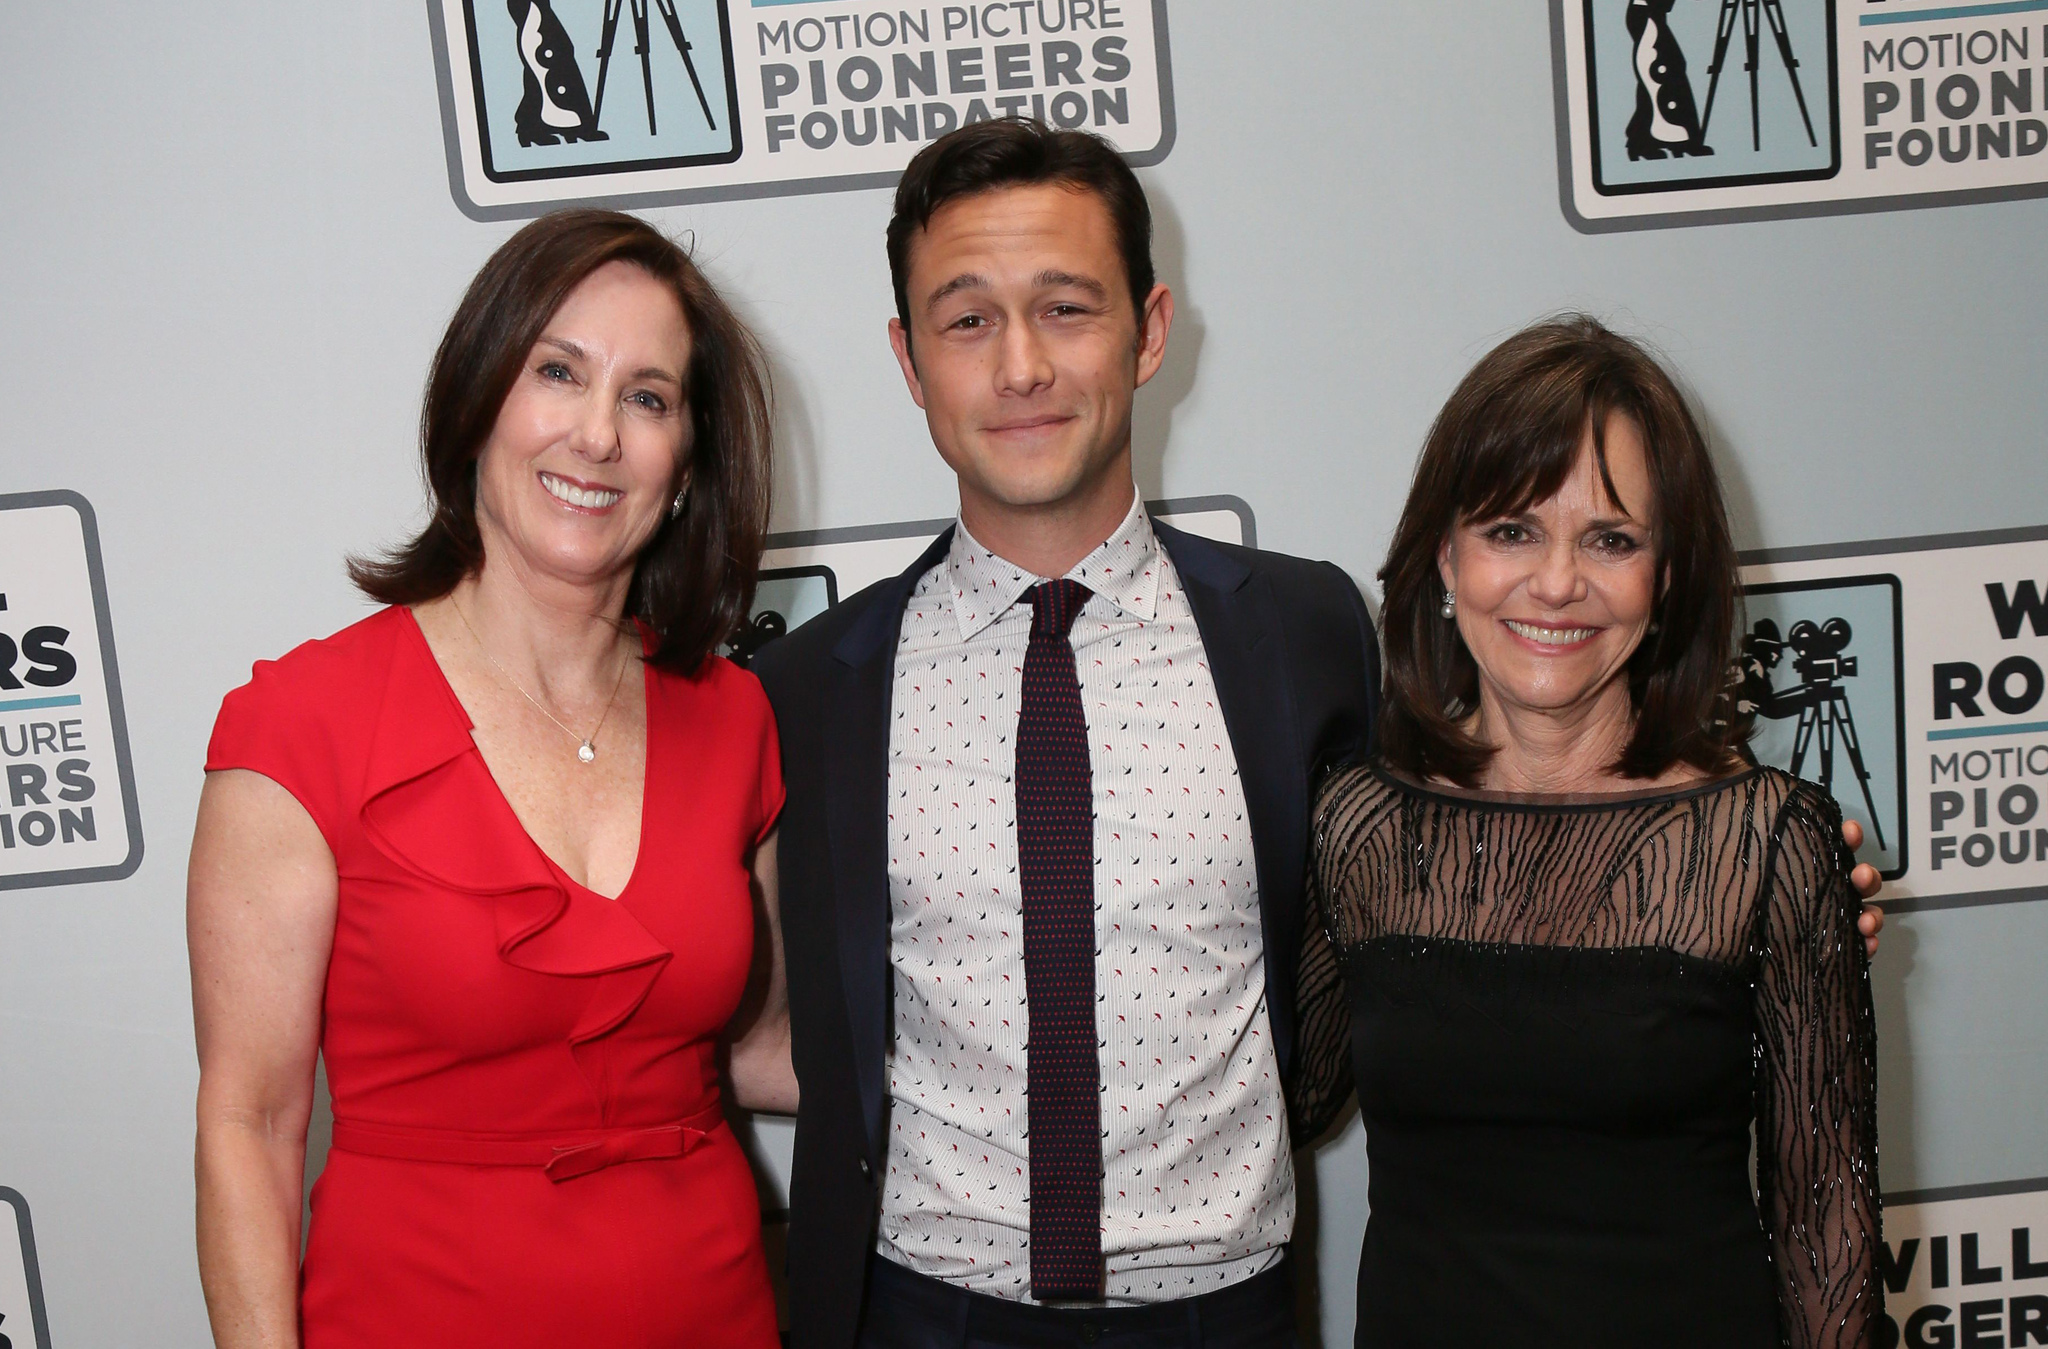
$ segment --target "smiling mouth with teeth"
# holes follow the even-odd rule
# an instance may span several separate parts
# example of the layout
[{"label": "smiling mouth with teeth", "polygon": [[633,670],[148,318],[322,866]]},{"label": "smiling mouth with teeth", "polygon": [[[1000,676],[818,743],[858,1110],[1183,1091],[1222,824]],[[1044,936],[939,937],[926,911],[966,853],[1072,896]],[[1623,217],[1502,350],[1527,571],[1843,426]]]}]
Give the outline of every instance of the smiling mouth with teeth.
[{"label": "smiling mouth with teeth", "polygon": [[538,476],[542,485],[551,495],[567,504],[587,509],[602,510],[610,507],[622,498],[623,493],[616,490],[583,488],[546,472],[541,472]]},{"label": "smiling mouth with teeth", "polygon": [[1552,628],[1511,620],[1503,620],[1506,626],[1516,634],[1543,645],[1554,646],[1567,646],[1586,640],[1595,635],[1598,630],[1593,628]]}]

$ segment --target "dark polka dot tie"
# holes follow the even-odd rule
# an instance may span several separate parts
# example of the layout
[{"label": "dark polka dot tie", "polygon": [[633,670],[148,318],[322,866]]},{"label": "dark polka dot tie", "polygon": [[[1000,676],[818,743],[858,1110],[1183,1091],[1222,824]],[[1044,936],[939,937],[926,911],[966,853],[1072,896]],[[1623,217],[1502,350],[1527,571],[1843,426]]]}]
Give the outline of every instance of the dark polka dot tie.
[{"label": "dark polka dot tie", "polygon": [[1040,1301],[1101,1299],[1103,1292],[1099,1071],[1095,1015],[1095,938],[1093,806],[1088,736],[1069,629],[1091,592],[1077,581],[1061,580],[1038,585],[1030,592],[1033,620],[1025,661],[1016,748],[1016,813],[1029,1031],[1027,1056],[1031,1294]]}]

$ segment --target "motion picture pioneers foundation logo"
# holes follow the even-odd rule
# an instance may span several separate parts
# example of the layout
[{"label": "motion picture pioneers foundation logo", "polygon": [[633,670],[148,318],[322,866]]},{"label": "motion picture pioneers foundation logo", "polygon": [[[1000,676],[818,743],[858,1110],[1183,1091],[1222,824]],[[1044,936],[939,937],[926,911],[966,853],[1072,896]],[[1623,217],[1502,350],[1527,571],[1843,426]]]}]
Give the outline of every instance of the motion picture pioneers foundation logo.
[{"label": "motion picture pioneers foundation logo", "polygon": [[1173,139],[1164,0],[978,0],[933,6],[866,0],[430,0],[452,187],[458,206],[477,219],[516,218],[569,201],[650,204],[889,185],[921,146],[955,128],[1008,115],[1101,133],[1136,165],[1163,160]]}]

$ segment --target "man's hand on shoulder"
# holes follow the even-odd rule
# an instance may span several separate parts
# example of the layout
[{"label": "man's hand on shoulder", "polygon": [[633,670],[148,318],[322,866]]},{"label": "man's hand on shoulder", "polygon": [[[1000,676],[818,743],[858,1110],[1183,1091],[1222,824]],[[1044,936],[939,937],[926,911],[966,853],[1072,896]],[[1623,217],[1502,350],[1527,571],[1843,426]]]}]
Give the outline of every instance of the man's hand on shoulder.
[{"label": "man's hand on shoulder", "polygon": [[[1875,957],[1879,944],[1879,937],[1885,918],[1882,908],[1872,902],[1882,890],[1882,879],[1876,868],[1868,863],[1858,863],[1851,872],[1852,885],[1865,902],[1858,920],[1858,928],[1865,941],[1867,953]],[[1842,832],[1845,843],[1853,854],[1862,844],[1864,836],[1860,823],[1854,820],[1844,820]]]}]

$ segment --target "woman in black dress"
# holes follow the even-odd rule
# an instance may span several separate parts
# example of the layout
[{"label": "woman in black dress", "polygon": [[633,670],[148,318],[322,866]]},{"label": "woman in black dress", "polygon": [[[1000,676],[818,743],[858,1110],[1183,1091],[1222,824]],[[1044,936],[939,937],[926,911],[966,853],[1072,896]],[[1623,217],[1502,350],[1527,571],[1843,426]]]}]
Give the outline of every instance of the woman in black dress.
[{"label": "woman in black dress", "polygon": [[1737,612],[1737,571],[1719,488],[1696,423],[1670,379],[1638,346],[1581,317],[1526,329],[1480,361],[1433,426],[1382,576],[1387,683],[1376,761],[1334,774],[1318,799],[1314,875],[1323,939],[1306,943],[1299,1126],[1314,1130],[1356,1085],[1369,1143],[1371,1216],[1359,1273],[1359,1347],[1537,1346],[1859,1346],[1872,1343],[1882,1316],[1874,1101],[1875,1039],[1865,954],[1837,806],[1814,786],[1742,760],[1745,729],[1723,695]]}]

